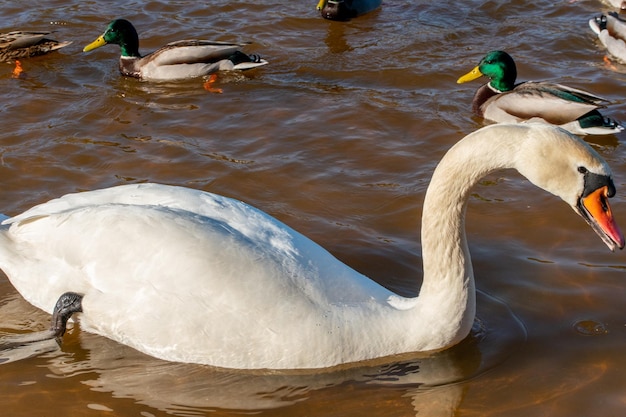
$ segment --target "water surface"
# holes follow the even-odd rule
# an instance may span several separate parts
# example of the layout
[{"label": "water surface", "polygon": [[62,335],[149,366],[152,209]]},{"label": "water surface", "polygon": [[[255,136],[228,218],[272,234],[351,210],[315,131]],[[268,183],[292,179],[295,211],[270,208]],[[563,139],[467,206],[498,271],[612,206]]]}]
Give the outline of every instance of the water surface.
[{"label": "water surface", "polygon": [[[0,212],[10,215],[64,193],[148,181],[193,187],[241,199],[268,212],[323,245],[344,262],[401,294],[415,295],[421,278],[419,226],[423,196],[435,164],[450,146],[483,124],[469,113],[471,98],[480,82],[458,85],[454,81],[474,66],[487,50],[506,49],[517,59],[519,79],[549,79],[593,91],[615,102],[605,113],[626,122],[625,65],[610,71],[586,21],[605,8],[599,1],[467,1],[463,2],[387,1],[378,12],[347,22],[325,22],[314,9],[316,1],[245,2],[216,0],[210,3],[153,1],[71,2],[4,2],[0,12],[5,29],[53,30],[55,38],[75,42],[58,53],[22,62],[26,72],[21,79],[11,78],[12,65],[0,64],[0,115],[4,121],[0,139]],[[624,253],[613,254],[567,206],[510,173],[490,177],[475,189],[468,210],[467,226],[480,296],[477,326],[472,336],[458,347],[428,358],[415,354],[384,361],[317,372],[237,372],[156,360],[103,338],[72,328],[61,346],[48,342],[0,353],[0,400],[5,416],[50,415],[93,416],[232,415],[303,416],[546,416],[622,415],[626,407],[623,352],[626,339]],[[255,41],[246,51],[263,55],[271,64],[251,72],[219,76],[220,95],[203,91],[201,80],[156,84],[121,78],[117,72],[118,48],[111,45],[84,55],[80,50],[103,31],[108,20],[125,16],[137,26],[145,53],[175,39],[202,38],[229,41]],[[50,317],[24,302],[3,275],[0,279],[0,333],[4,335],[46,329]],[[618,194],[611,202],[618,220],[626,227],[626,153],[620,136],[586,138],[613,168]]]}]

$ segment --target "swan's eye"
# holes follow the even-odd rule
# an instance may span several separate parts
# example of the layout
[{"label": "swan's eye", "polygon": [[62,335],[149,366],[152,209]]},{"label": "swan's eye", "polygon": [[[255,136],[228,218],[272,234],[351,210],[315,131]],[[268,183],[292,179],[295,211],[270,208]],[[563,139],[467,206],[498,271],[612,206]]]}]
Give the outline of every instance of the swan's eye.
[{"label": "swan's eye", "polygon": [[586,174],[588,171],[585,167],[581,166],[579,167],[578,168],[578,172],[580,172],[582,174]]}]

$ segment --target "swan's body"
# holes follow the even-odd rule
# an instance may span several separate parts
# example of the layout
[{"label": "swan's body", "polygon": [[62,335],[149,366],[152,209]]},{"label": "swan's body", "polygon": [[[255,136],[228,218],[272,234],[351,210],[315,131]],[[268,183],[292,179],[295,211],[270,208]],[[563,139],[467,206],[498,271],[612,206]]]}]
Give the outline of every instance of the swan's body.
[{"label": "swan's body", "polygon": [[268,64],[266,61],[255,55],[247,55],[240,51],[245,44],[239,44],[200,40],[184,40],[172,42],[143,57],[139,52],[139,39],[135,27],[128,21],[121,18],[110,22],[104,33],[82,50],[87,52],[108,44],[119,44],[121,51],[119,70],[122,75],[153,81],[175,80],[199,77],[213,74],[218,71],[245,70]]},{"label": "swan's body", "polygon": [[613,12],[610,12],[605,15],[599,15],[601,16],[589,20],[589,25],[592,30],[606,49],[608,53],[624,63],[626,63],[626,21],[620,18],[618,14]]},{"label": "swan's body", "polygon": [[65,196],[33,208],[5,222],[0,232],[0,265],[18,291],[34,305],[51,313],[58,296],[69,291],[82,294],[81,327],[167,360],[202,363],[233,368],[318,368],[407,352],[443,349],[460,341],[469,333],[475,314],[474,279],[464,231],[465,204],[472,186],[487,173],[504,168],[515,168],[537,184],[560,196],[589,222],[611,249],[624,246],[624,239],[614,221],[606,198],[615,192],[608,166],[587,144],[559,129],[541,125],[509,126],[498,125],[482,129],[454,145],[437,167],[425,199],[422,232],[424,280],[418,297],[404,299],[342,263],[318,245],[272,217],[237,200],[191,189],[153,184],[129,185]]},{"label": "swan's body", "polygon": [[497,123],[513,123],[540,122],[559,126],[573,133],[581,135],[599,135],[620,133],[624,128],[619,122],[603,116],[598,109],[603,108],[609,103],[606,99],[585,91],[560,84],[542,81],[538,82],[531,81],[516,83],[517,71],[515,63],[511,56],[503,51],[491,51],[469,72],[458,79],[457,84],[474,80],[484,75],[491,80],[479,88],[473,97],[472,109],[475,114],[489,121]]}]

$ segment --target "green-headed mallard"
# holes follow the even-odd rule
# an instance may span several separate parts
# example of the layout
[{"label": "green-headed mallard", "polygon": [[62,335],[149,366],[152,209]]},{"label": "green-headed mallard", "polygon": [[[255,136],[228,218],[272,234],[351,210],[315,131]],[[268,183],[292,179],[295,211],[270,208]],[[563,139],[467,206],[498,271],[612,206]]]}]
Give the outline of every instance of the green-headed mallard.
[{"label": "green-headed mallard", "polygon": [[45,54],[63,48],[73,42],[60,42],[45,37],[51,32],[38,32],[16,31],[5,33],[0,33],[0,62],[5,62]]},{"label": "green-headed mallard", "polygon": [[109,43],[119,45],[121,49],[121,55],[119,63],[119,69],[122,75],[134,77],[146,80],[172,80],[199,77],[211,74],[221,70],[243,70],[265,65],[266,61],[255,55],[247,55],[239,50],[246,44],[238,44],[200,40],[183,40],[170,43],[151,53],[142,57],[139,52],[139,40],[137,31],[129,21],[122,19],[111,21],[104,33],[93,42],[86,46],[83,51],[87,52]]},{"label": "green-headed mallard", "polygon": [[380,7],[382,3],[382,0],[320,0],[317,6],[317,10],[321,11],[322,17],[332,20],[346,20],[372,11]]},{"label": "green-headed mallard", "polygon": [[617,13],[611,12],[606,15],[601,15],[598,17],[590,19],[589,25],[592,30],[597,36],[606,49],[608,53],[624,63],[626,63],[626,21],[622,20]]},{"label": "green-headed mallard", "polygon": [[573,133],[581,135],[593,134],[597,135],[617,133],[625,129],[620,123],[602,116],[597,109],[606,107],[607,100],[585,91],[550,82],[533,82],[529,81],[515,84],[517,73],[515,62],[508,53],[501,51],[492,51],[487,54],[473,70],[458,79],[456,83],[464,83],[478,78],[483,75],[491,79],[488,83],[479,88],[473,98],[472,107],[475,113],[487,120],[498,123],[518,123],[530,121],[542,122],[557,125]]}]

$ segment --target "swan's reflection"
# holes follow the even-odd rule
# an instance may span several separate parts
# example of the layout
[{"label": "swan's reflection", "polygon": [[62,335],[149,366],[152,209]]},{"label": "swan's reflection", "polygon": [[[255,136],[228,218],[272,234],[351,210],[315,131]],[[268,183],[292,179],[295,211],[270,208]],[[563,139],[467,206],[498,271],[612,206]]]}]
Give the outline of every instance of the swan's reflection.
[{"label": "swan's reflection", "polygon": [[[0,351],[0,364],[42,354],[47,358],[47,368],[57,377],[84,375],[82,383],[97,391],[111,393],[112,409],[116,398],[132,398],[138,404],[175,415],[185,415],[221,410],[251,411],[286,407],[299,408],[321,415],[341,408],[343,412],[353,410],[358,415],[383,407],[386,416],[395,410],[401,415],[407,415],[407,411],[420,417],[452,417],[463,398],[464,384],[457,383],[480,373],[505,359],[524,338],[523,331],[507,307],[479,292],[479,314],[490,318],[488,327],[477,326],[471,336],[454,348],[428,356],[416,354],[404,355],[362,364],[315,371],[235,371],[197,365],[166,362],[147,356],[128,347],[99,336],[82,331],[76,326],[65,337],[61,348],[52,340],[8,347]],[[8,318],[31,317],[26,323],[32,328],[34,316],[44,326],[48,317],[16,296],[0,306],[2,316]],[[24,332],[19,323],[10,324],[10,320],[2,327]]]}]

